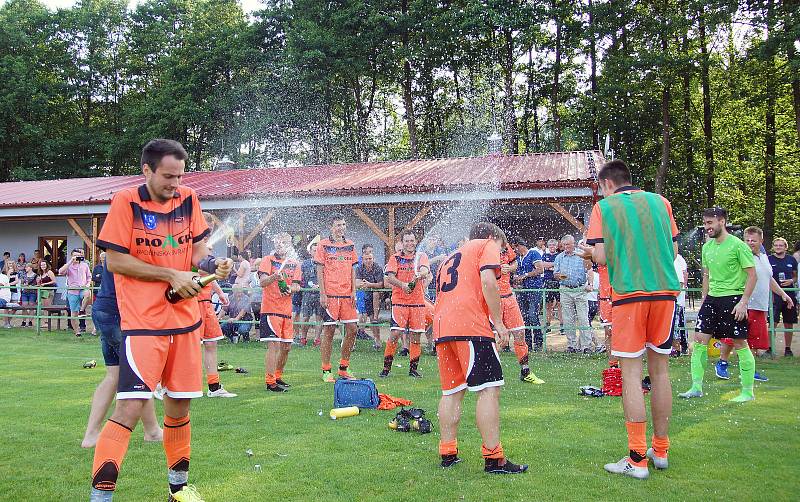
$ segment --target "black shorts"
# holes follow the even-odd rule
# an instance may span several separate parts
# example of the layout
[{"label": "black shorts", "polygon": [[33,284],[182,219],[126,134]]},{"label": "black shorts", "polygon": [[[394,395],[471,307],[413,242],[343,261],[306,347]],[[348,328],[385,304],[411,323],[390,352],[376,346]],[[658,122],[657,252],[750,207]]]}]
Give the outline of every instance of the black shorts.
[{"label": "black shorts", "polygon": [[773,322],[781,322],[788,324],[796,324],[798,321],[798,309],[796,297],[795,293],[786,293],[791,297],[794,304],[794,308],[789,308],[787,303],[783,301],[782,297],[773,294]]},{"label": "black shorts", "polygon": [[497,351],[495,342],[489,339],[467,340],[449,340],[445,339],[436,341],[436,350],[440,376],[440,383],[443,395],[450,395],[464,390],[479,391],[489,387],[504,386],[502,367]]},{"label": "black shorts", "polygon": [[545,297],[545,303],[560,302],[560,294],[559,290],[560,286],[559,282],[555,280],[546,280],[544,286],[545,289],[551,289],[556,291],[547,291]]},{"label": "black shorts", "polygon": [[700,308],[698,315],[696,326],[696,331],[702,333],[711,335],[718,339],[724,338],[741,339],[748,339],[748,321],[746,317],[743,321],[737,321],[733,315],[732,311],[736,304],[741,300],[741,296],[731,296],[717,297],[707,296]]}]

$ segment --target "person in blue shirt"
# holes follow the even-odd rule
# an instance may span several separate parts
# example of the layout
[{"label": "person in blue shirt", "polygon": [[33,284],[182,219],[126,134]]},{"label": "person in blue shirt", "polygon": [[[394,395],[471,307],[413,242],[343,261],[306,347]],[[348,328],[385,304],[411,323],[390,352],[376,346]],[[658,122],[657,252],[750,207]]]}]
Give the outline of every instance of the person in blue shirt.
[{"label": "person in blue shirt", "polygon": [[[526,243],[521,237],[515,237],[510,240],[510,244],[517,256],[518,263],[514,283],[516,287],[524,289],[541,289],[544,284],[542,257],[538,250],[534,248],[528,248]],[[542,291],[522,291],[517,294],[517,299],[527,327],[525,336],[529,349],[537,352],[542,351],[543,339],[539,316],[542,309]]]},{"label": "person in blue shirt", "polygon": [[[100,343],[106,367],[106,375],[97,388],[92,399],[91,409],[85,434],[81,444],[82,448],[90,448],[94,447],[100,434],[103,423],[116,394],[119,377],[119,352],[126,349],[120,326],[120,314],[117,304],[114,276],[105,266],[104,253],[101,254],[102,272],[100,287],[92,306],[92,319],[95,329],[100,332]],[[151,442],[162,442],[163,434],[155,415],[154,400],[150,398],[144,406],[141,419],[144,431],[144,440]]]},{"label": "person in blue shirt", "polygon": [[[781,288],[792,288],[798,277],[798,264],[794,257],[788,253],[788,242],[780,237],[773,239],[773,254],[769,255],[769,261],[772,267],[773,277]],[[797,305],[797,297],[794,291],[786,291],[792,302],[785,302],[781,296],[773,293],[773,322],[777,324],[782,320],[784,329],[791,330],[798,321],[798,308],[793,308],[792,304]],[[792,339],[792,331],[784,331],[785,348],[784,357],[792,357],[793,353],[791,349]]]}]

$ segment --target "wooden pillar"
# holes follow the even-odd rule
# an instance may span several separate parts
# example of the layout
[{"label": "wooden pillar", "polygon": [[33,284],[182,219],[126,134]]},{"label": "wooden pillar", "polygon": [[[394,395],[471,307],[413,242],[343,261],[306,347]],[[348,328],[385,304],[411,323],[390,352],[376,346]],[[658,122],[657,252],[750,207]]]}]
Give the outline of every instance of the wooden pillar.
[{"label": "wooden pillar", "polygon": [[396,218],[395,212],[396,210],[396,206],[389,206],[388,211],[388,235],[390,251],[393,255],[396,238],[396,232],[395,228]]},{"label": "wooden pillar", "polygon": [[98,263],[97,254],[98,225],[98,218],[96,215],[92,215],[91,220],[91,236],[92,240],[91,253],[91,261],[94,266]]}]

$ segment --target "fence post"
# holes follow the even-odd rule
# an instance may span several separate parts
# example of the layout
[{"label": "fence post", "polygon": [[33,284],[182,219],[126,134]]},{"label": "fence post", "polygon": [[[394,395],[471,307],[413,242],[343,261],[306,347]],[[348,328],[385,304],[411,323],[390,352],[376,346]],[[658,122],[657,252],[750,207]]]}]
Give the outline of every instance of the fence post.
[{"label": "fence post", "polygon": [[40,336],[41,332],[41,318],[40,320],[41,312],[41,287],[37,285],[36,290],[37,299],[36,308],[36,328],[37,336]]},{"label": "fence post", "polygon": [[775,332],[775,326],[773,314],[774,298],[772,293],[770,291],[770,296],[768,304],[768,309],[767,313],[768,317],[768,326],[770,341],[770,358],[772,359],[776,358],[776,350],[775,343],[776,339]]},{"label": "fence post", "polygon": [[542,353],[546,353],[547,349],[547,333],[549,328],[549,324],[547,322],[547,290],[544,286],[541,292],[541,307],[542,313],[539,321],[540,329],[542,336]]}]

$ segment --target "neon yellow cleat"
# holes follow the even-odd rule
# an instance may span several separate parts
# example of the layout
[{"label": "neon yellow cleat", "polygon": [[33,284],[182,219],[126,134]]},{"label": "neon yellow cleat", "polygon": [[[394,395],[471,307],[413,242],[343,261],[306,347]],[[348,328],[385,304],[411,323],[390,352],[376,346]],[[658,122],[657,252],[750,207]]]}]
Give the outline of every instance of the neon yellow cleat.
[{"label": "neon yellow cleat", "polygon": [[169,502],[203,502],[205,501],[201,498],[194,485],[186,485],[178,492],[170,495]]}]

